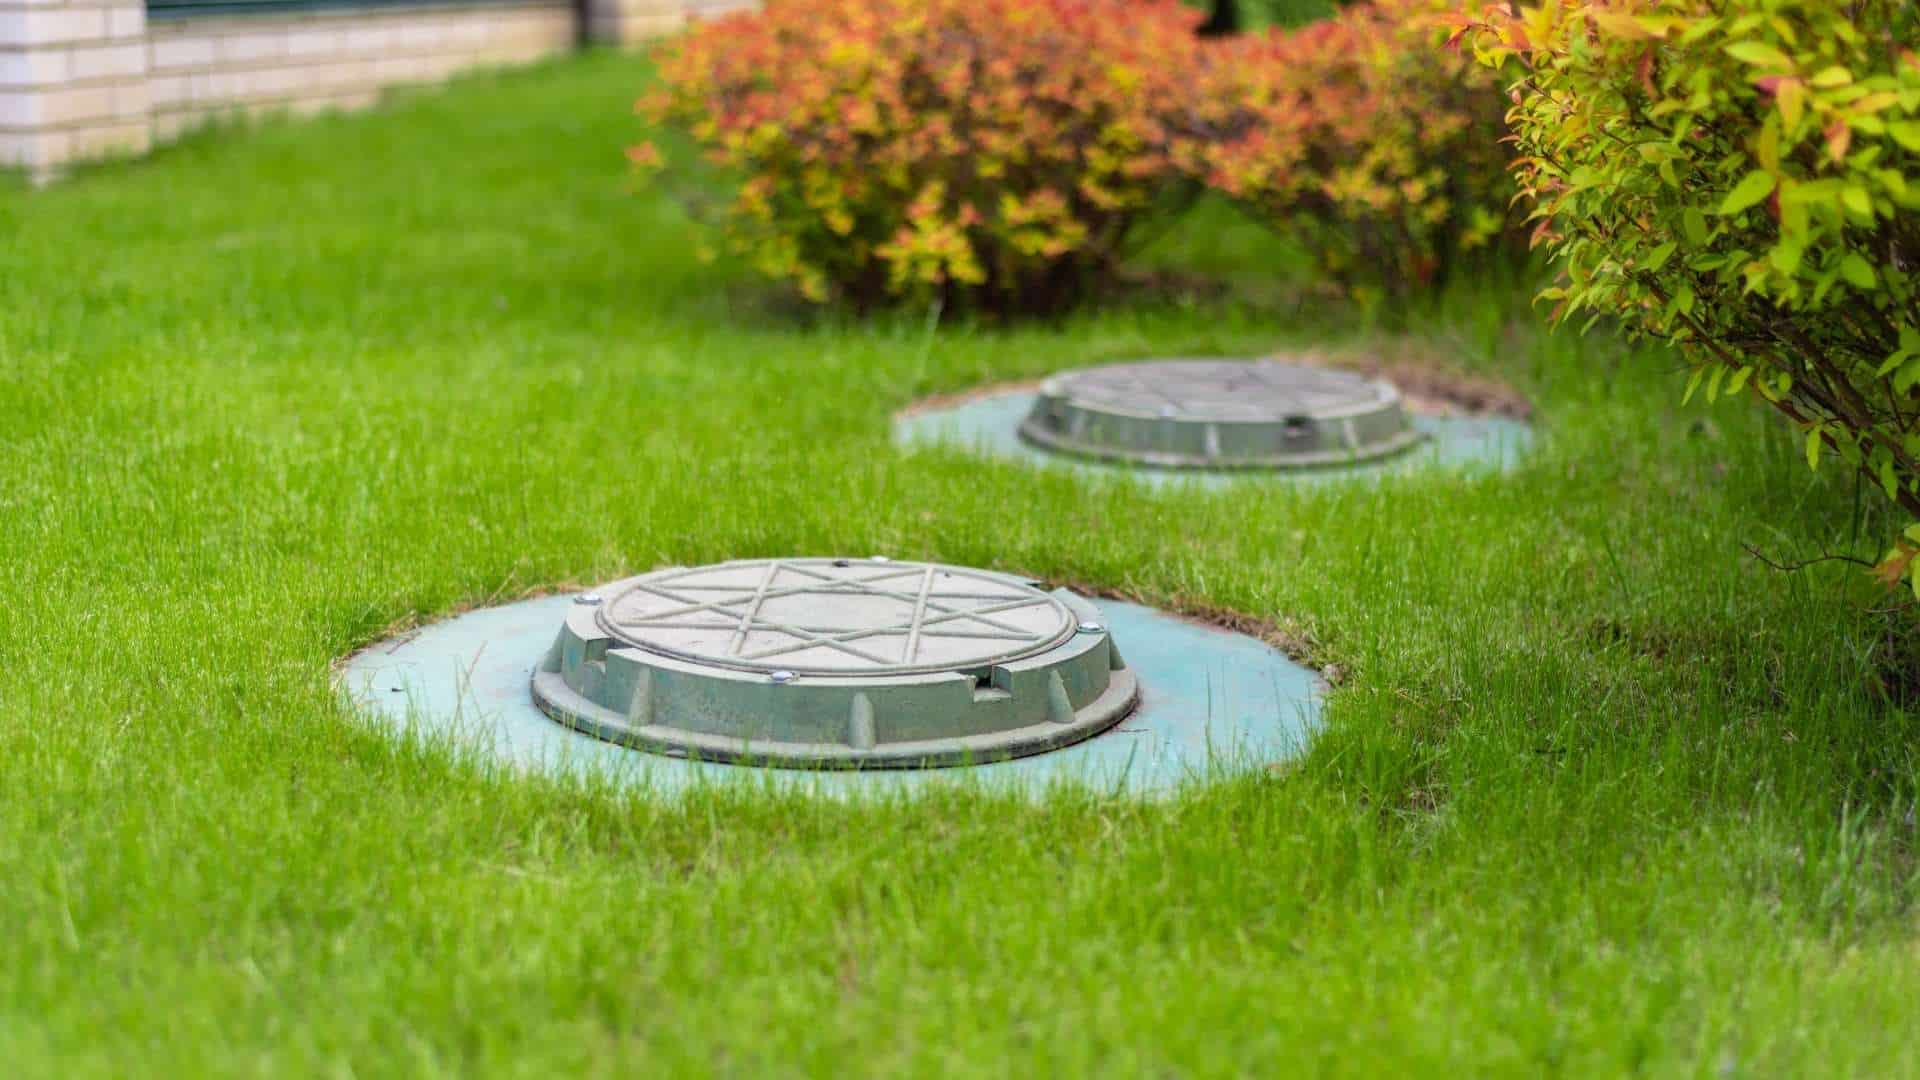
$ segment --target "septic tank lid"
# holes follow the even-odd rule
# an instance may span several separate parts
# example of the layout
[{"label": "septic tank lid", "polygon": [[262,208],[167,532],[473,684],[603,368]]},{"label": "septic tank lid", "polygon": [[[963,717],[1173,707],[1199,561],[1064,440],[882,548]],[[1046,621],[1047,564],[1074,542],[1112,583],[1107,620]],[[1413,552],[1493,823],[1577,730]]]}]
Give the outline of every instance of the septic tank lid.
[{"label": "septic tank lid", "polygon": [[1076,595],[992,571],[874,557],[751,560],[665,570],[621,581],[578,597],[532,682],[535,701],[554,720],[609,739],[656,751],[720,760],[806,766],[914,767],[982,762],[1040,752],[1089,738],[1129,712],[1138,691],[1095,607]]},{"label": "septic tank lid", "polygon": [[1287,360],[1175,359],[1101,366],[1060,374],[1047,380],[1020,431],[1023,439],[1065,453],[1165,467],[1278,468],[1347,464],[1375,459],[1410,448],[1423,437],[1409,422],[1399,393],[1391,384],[1349,371]]}]

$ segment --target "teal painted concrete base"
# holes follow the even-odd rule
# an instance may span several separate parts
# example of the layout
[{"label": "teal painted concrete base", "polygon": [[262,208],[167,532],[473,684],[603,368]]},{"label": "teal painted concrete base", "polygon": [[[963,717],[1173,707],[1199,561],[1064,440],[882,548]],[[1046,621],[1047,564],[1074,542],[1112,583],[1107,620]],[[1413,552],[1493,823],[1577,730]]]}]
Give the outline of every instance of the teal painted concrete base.
[{"label": "teal painted concrete base", "polygon": [[978,784],[1038,792],[1062,782],[1141,794],[1170,792],[1184,783],[1251,769],[1298,755],[1317,723],[1321,685],[1315,674],[1259,640],[1132,604],[1101,600],[1097,606],[1139,680],[1142,701],[1134,713],[1104,733],[1061,750],[979,766],[904,771],[817,772],[681,760],[619,746],[561,726],[540,713],[528,685],[573,597],[558,595],[464,614],[370,647],[348,659],[342,674],[342,687],[374,723],[393,731],[454,740],[520,768],[564,774],[597,774],[666,794],[712,784],[745,783],[841,794],[918,789],[930,784]]},{"label": "teal painted concrete base", "polygon": [[1415,448],[1387,459],[1358,464],[1299,469],[1215,471],[1142,467],[1069,457],[1034,446],[1021,438],[1018,431],[1037,397],[1031,389],[987,394],[949,405],[905,413],[894,420],[894,440],[904,446],[942,446],[972,451],[981,455],[1069,469],[1089,475],[1133,477],[1152,484],[1195,483],[1206,487],[1240,483],[1314,483],[1396,475],[1431,468],[1462,470],[1509,468],[1518,463],[1535,437],[1530,423],[1506,417],[1412,416],[1414,427],[1428,437]]}]

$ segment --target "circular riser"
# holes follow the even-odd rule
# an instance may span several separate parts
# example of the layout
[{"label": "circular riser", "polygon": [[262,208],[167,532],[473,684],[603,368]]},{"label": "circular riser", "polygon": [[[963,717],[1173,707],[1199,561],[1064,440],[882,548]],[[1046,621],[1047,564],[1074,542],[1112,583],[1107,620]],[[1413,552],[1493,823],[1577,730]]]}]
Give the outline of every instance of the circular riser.
[{"label": "circular riser", "polygon": [[1128,714],[1137,696],[1137,685],[1093,607],[1065,590],[1047,592],[1015,577],[958,567],[881,560],[799,559],[746,561],[644,574],[577,599],[532,682],[535,701],[553,719],[601,737],[653,751],[708,759],[799,766],[923,767],[984,762],[1052,750],[1098,733]]},{"label": "circular riser", "polygon": [[1045,383],[1019,433],[1027,441],[1052,450],[1101,459],[1175,468],[1296,468],[1350,464],[1395,454],[1415,446],[1423,437],[1411,423],[1393,386],[1346,371],[1273,360],[1171,360],[1090,368],[1053,377]]}]

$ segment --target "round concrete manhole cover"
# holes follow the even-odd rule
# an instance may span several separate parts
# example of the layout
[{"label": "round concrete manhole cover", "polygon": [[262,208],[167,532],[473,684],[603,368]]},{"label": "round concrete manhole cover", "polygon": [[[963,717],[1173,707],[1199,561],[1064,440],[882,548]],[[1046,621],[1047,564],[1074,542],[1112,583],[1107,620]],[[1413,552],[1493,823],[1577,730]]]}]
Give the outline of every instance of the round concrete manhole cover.
[{"label": "round concrete manhole cover", "polygon": [[808,559],[741,561],[643,574],[578,598],[532,683],[541,710],[561,723],[643,749],[717,760],[808,766],[925,767],[997,760],[1050,750],[1095,735],[1127,715],[1138,689],[1094,607],[1070,593],[984,570],[881,559]]},{"label": "round concrete manhole cover", "polygon": [[1048,378],[1019,432],[1029,442],[1066,453],[1166,467],[1277,468],[1348,464],[1387,456],[1410,448],[1423,438],[1407,418],[1399,393],[1388,383],[1343,370],[1278,360],[1181,359],[1101,366]]}]

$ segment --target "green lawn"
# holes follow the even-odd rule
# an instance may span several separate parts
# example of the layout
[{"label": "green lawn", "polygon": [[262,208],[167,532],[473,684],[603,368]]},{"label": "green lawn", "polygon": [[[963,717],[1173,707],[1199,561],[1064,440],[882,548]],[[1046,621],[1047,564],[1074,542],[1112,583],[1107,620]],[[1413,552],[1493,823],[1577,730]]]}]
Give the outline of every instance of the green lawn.
[{"label": "green lawn", "polygon": [[[1464,289],[1406,322],[1436,353],[1522,386],[1541,406],[1542,448],[1511,475],[1206,495],[1106,485],[890,447],[888,414],[917,397],[1114,357],[1256,350],[1384,333],[1263,278],[1285,261],[1219,212],[1199,215],[1156,260],[1234,277],[1234,299],[1116,302],[1056,326],[928,328],[920,312],[869,323],[804,314],[736,267],[694,258],[696,232],[671,200],[632,192],[622,158],[644,69],[604,55],[404,99],[378,113],[212,135],[36,193],[0,184],[0,1058],[13,1074],[733,1072],[1250,1073],[1920,1074],[1914,621],[1842,563],[1776,573],[1740,549],[1745,540],[1780,561],[1875,550],[1888,522],[1837,468],[1810,474],[1794,437],[1749,404],[1681,408],[1672,357],[1542,330],[1515,289]],[[1038,805],[952,789],[914,800],[849,804],[743,791],[664,801],[513,776],[440,747],[395,744],[338,703],[328,665],[398,622],[674,562],[835,551],[973,563],[1291,623],[1349,675],[1327,704],[1325,733],[1300,763],[1151,804],[1067,792]]]}]

